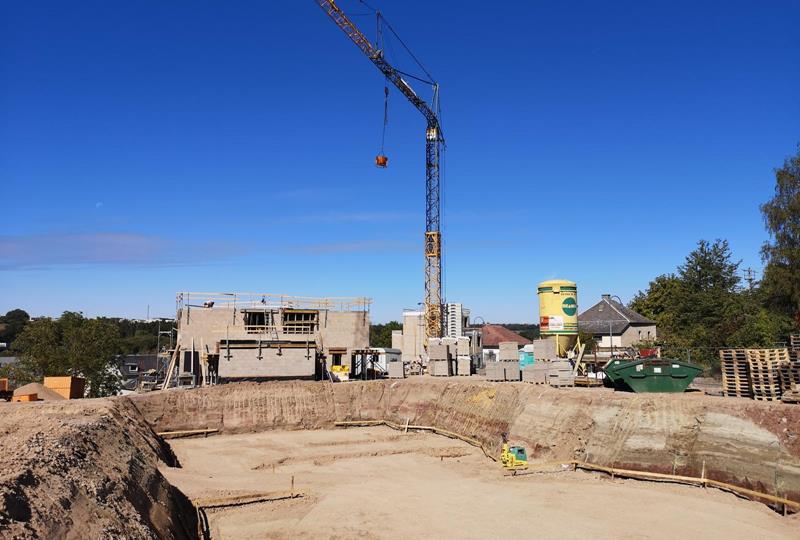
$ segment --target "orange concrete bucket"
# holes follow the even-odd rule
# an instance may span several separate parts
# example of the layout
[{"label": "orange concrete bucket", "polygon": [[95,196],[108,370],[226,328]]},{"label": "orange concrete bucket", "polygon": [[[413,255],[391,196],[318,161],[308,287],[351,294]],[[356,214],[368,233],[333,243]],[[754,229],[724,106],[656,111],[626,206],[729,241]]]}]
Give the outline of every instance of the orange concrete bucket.
[{"label": "orange concrete bucket", "polygon": [[388,157],[384,155],[380,155],[376,156],[375,161],[376,166],[383,168],[386,168],[388,164]]}]

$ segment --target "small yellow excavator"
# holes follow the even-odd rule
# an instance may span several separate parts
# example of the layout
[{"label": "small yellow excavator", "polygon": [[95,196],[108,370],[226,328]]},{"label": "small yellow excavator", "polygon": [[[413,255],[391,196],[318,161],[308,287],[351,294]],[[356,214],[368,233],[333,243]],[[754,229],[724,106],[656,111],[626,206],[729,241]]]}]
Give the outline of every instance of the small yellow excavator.
[{"label": "small yellow excavator", "polygon": [[509,446],[507,433],[503,433],[503,441],[500,459],[501,465],[506,469],[511,470],[513,475],[518,470],[525,470],[528,466],[526,450],[524,446]]}]

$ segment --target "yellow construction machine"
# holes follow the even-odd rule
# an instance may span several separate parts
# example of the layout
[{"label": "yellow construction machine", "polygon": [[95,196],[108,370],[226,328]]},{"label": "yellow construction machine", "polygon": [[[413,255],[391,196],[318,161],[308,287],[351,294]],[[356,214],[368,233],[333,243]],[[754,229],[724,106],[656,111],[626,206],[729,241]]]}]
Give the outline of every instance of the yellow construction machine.
[{"label": "yellow construction machine", "polygon": [[501,465],[506,469],[511,470],[513,474],[518,470],[525,470],[528,466],[526,450],[524,446],[510,446],[508,443],[508,439],[507,434],[503,433],[503,441],[500,459]]}]

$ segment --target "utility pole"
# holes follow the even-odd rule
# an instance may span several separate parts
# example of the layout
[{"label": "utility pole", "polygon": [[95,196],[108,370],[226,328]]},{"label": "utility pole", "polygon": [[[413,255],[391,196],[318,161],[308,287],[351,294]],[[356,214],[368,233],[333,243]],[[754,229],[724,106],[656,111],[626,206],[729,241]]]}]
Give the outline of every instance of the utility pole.
[{"label": "utility pole", "polygon": [[749,290],[752,291],[754,287],[755,279],[755,273],[753,269],[749,267],[744,271],[745,275],[745,280],[747,281]]}]

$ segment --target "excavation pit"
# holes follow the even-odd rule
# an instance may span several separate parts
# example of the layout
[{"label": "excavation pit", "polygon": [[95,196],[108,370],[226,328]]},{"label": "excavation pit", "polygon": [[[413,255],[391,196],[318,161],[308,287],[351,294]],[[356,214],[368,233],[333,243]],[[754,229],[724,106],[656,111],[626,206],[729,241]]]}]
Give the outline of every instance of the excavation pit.
[{"label": "excavation pit", "polygon": [[[381,426],[355,428],[265,432],[180,439],[169,441],[183,468],[160,467],[168,480],[194,501],[254,499],[254,502],[204,509],[208,533],[211,539],[272,538],[453,538],[529,537],[532,533],[545,538],[619,538],[629,534],[639,538],[711,537],[728,538],[797,538],[797,524],[775,514],[764,505],[715,490],[612,478],[594,473],[568,471],[510,477],[478,448],[457,440],[426,432],[404,432]],[[624,526],[613,508],[627,508]]]}]

